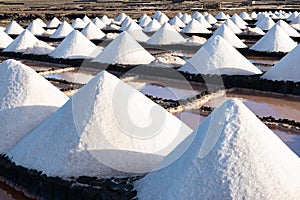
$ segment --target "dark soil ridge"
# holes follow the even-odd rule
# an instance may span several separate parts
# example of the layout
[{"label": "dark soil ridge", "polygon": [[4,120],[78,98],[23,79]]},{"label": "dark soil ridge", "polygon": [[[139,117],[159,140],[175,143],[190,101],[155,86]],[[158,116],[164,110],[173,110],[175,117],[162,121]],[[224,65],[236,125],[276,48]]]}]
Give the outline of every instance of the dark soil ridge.
[{"label": "dark soil ridge", "polygon": [[106,179],[100,179],[96,177],[81,176],[77,178],[72,177],[68,179],[64,179],[57,177],[49,177],[36,170],[30,169],[17,165],[4,155],[0,155],[0,181],[19,191],[21,191],[30,198],[37,199],[43,199],[50,200],[54,199],[65,200],[111,200],[109,199],[118,200],[136,199],[137,193],[133,186],[133,182],[141,178],[141,177],[116,178]]}]

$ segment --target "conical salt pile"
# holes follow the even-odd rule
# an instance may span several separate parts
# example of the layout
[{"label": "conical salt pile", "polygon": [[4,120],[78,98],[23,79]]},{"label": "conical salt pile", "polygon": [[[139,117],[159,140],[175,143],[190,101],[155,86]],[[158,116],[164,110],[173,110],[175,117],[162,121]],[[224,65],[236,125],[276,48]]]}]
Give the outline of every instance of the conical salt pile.
[{"label": "conical salt pile", "polygon": [[230,43],[228,43],[225,39],[218,35],[216,35],[208,40],[196,53],[193,57],[184,64],[179,70],[180,71],[187,72],[193,74],[215,74],[238,75],[246,75],[261,74],[262,72],[256,67],[233,47]]},{"label": "conical salt pile", "polygon": [[89,18],[89,17],[85,15],[82,19],[85,23],[86,24],[88,24],[93,21]]},{"label": "conical salt pile", "polygon": [[18,61],[10,59],[2,62],[0,65],[0,129],[0,153],[7,153],[21,138],[32,130],[67,101],[67,97],[48,81],[34,71],[34,70]]},{"label": "conical salt pile", "polygon": [[300,58],[299,59],[300,51],[300,47],[298,44],[298,46],[294,48],[291,52],[286,55],[261,77],[261,78],[270,80],[287,81],[300,82],[300,70],[299,66]]},{"label": "conical salt pile", "polygon": [[252,20],[252,19],[248,13],[244,11],[244,12],[241,13],[240,16],[243,20]]},{"label": "conical salt pile", "polygon": [[10,35],[17,35],[21,34],[24,30],[24,28],[19,25],[16,21],[13,21],[9,23],[5,30],[6,33]]},{"label": "conical salt pile", "polygon": [[184,13],[182,17],[180,18],[182,21],[183,22],[186,24],[188,24],[192,19],[192,18],[189,14],[185,13]]},{"label": "conical salt pile", "polygon": [[107,24],[105,24],[97,17],[93,19],[93,23],[99,28],[101,29],[107,26],[105,25]]},{"label": "conical salt pile", "polygon": [[141,42],[146,42],[149,38],[142,30],[142,28],[137,24],[135,24],[137,23],[133,21],[123,30],[125,31],[133,37],[136,41]]},{"label": "conical salt pile", "polygon": [[210,14],[209,14],[205,16],[205,19],[209,22],[207,23],[213,24],[217,23],[217,19],[213,16]]},{"label": "conical salt pile", "polygon": [[235,14],[230,18],[233,23],[234,21],[234,23],[237,27],[241,29],[245,29],[247,28],[247,24],[239,15]]},{"label": "conical salt pile", "polygon": [[136,90],[108,72],[102,71],[90,81],[87,85],[82,88],[59,110],[51,116],[32,132],[21,140],[8,154],[12,159],[16,163],[31,169],[37,169],[48,175],[68,177],[72,176],[76,177],[82,175],[103,177],[104,176],[109,177],[121,175],[128,175],[128,173],[141,173],[150,171],[170,152],[185,138],[193,131],[171,114]]},{"label": "conical salt pile", "polygon": [[58,28],[50,37],[51,38],[64,38],[71,33],[74,29],[73,28],[68,22],[64,21]]},{"label": "conical salt pile", "polygon": [[214,33],[212,37],[217,36],[215,35],[219,35],[221,36],[225,39],[232,45],[236,48],[247,48],[247,44],[246,46],[225,24],[224,23],[223,25],[218,28],[218,29],[214,31]]},{"label": "conical salt pile", "polygon": [[31,32],[25,29],[12,43],[3,50],[5,52],[23,52],[29,47],[33,47],[33,46],[38,40]]},{"label": "conical salt pile", "polygon": [[59,19],[55,17],[48,23],[47,28],[57,28],[61,23]]},{"label": "conical salt pile", "polygon": [[226,20],[223,24],[227,26],[229,29],[230,27],[230,29],[233,33],[238,34],[242,33],[242,31],[234,22],[233,23],[231,19],[227,19],[229,20]]},{"label": "conical salt pile", "polygon": [[[157,171],[151,172],[135,184],[137,191],[137,198],[142,200],[153,199],[179,199],[189,199],[193,200],[204,199],[243,199],[247,200],[254,199],[300,199],[300,193],[299,189],[300,181],[300,158],[293,152],[239,100],[234,99],[227,101],[204,120],[199,127],[164,160],[162,164],[171,163],[167,167]],[[177,150],[182,150],[179,148],[184,148],[191,142],[192,142],[183,155],[173,163],[167,160],[177,155]]]},{"label": "conical salt pile", "polygon": [[165,23],[163,26],[152,35],[146,43],[156,45],[177,44],[186,42],[186,41],[170,24],[166,23]]},{"label": "conical salt pile", "polygon": [[118,24],[120,24],[124,21],[127,16],[125,13],[121,13],[115,18],[114,22]]},{"label": "conical salt pile", "polygon": [[33,20],[28,26],[26,29],[35,35],[43,35],[45,31],[45,29],[41,26],[39,22],[35,20]]},{"label": "conical salt pile", "polygon": [[3,49],[7,47],[7,46],[13,42],[13,40],[8,34],[1,30],[0,31],[0,48]]},{"label": "conical salt pile", "polygon": [[271,29],[275,24],[275,22],[269,17],[264,17],[262,20],[258,21],[259,22],[255,25],[261,29],[266,31]]},{"label": "conical salt pile", "polygon": [[195,12],[194,13],[192,16],[193,19],[197,19],[202,16],[203,18],[204,16],[202,14],[197,11]]},{"label": "conical salt pile", "polygon": [[56,48],[49,56],[56,58],[68,58],[66,59],[86,58],[93,57],[94,53],[96,50],[96,45],[94,44],[80,32],[76,30],[73,30]]},{"label": "conical salt pile", "polygon": [[197,21],[199,21],[199,23],[203,25],[203,26],[207,28],[211,28],[212,27],[210,23],[206,20],[204,16],[203,15],[201,16],[198,18],[197,17]]},{"label": "conical salt pile", "polygon": [[300,15],[299,15],[295,18],[294,18],[290,24],[292,27],[299,31],[300,29]]},{"label": "conical salt pile", "polygon": [[106,16],[108,15],[104,15],[101,17],[101,21],[107,25],[110,25],[112,22],[113,21]]},{"label": "conical salt pile", "polygon": [[82,29],[87,25],[82,19],[78,18],[77,18],[72,22],[71,26],[75,29]]},{"label": "conical salt pile", "polygon": [[276,24],[280,26],[289,36],[294,37],[300,37],[300,35],[297,31],[284,21],[283,20],[279,20]]},{"label": "conical salt pile", "polygon": [[143,20],[139,22],[139,25],[144,28],[145,27],[153,20],[148,16],[146,16]]},{"label": "conical salt pile", "polygon": [[159,16],[159,14],[160,16],[162,12],[160,11],[155,11],[155,12],[152,16],[153,19],[157,19]]},{"label": "conical salt pile", "polygon": [[146,14],[143,14],[139,19],[137,22],[140,23],[147,18],[148,18],[150,17]]},{"label": "conical salt pile", "polygon": [[130,23],[134,21],[133,19],[128,16],[123,20],[122,24],[121,22],[121,26],[120,30],[124,30]]},{"label": "conical salt pile", "polygon": [[230,18],[223,12],[220,12],[218,13],[217,14],[215,17],[217,20],[225,20]]},{"label": "conical salt pile", "polygon": [[195,19],[192,19],[185,27],[185,28],[180,31],[183,33],[211,33],[211,31],[209,30],[201,24]]},{"label": "conical salt pile", "polygon": [[156,59],[139,44],[138,44],[126,31],[122,33],[107,46],[92,62],[97,62],[111,64],[137,65],[140,64],[148,64],[155,60]]},{"label": "conical salt pile", "polygon": [[299,14],[299,13],[294,12],[285,20],[289,21],[293,21]]},{"label": "conical salt pile", "polygon": [[162,13],[158,16],[157,21],[161,24],[163,24],[168,22],[169,20],[169,18],[165,15],[167,14]]},{"label": "conical salt pile", "polygon": [[182,28],[186,26],[186,24],[181,21],[181,19],[176,16],[170,20],[169,24],[172,25]]},{"label": "conical salt pile", "polygon": [[250,48],[252,50],[266,52],[289,52],[298,45],[297,44],[297,43],[292,40],[289,36],[280,26],[276,24],[273,28],[272,28],[258,41]]},{"label": "conical salt pile", "polygon": [[104,33],[92,22],[90,22],[81,32],[84,36],[91,40],[96,40],[96,39],[98,40],[103,38],[104,36],[105,38],[105,33]]},{"label": "conical salt pile", "polygon": [[42,20],[43,19],[37,18],[34,20],[37,21],[41,27],[45,28],[47,25],[48,24],[44,24],[46,23]]},{"label": "conical salt pile", "polygon": [[143,30],[145,32],[154,32],[158,30],[160,30],[158,29],[162,26],[161,25],[156,19],[154,19],[146,25]]},{"label": "conical salt pile", "polygon": [[28,47],[23,53],[24,54],[43,55],[47,55],[51,53],[51,52],[56,48],[48,44],[47,43],[40,40],[38,40],[32,47]]}]

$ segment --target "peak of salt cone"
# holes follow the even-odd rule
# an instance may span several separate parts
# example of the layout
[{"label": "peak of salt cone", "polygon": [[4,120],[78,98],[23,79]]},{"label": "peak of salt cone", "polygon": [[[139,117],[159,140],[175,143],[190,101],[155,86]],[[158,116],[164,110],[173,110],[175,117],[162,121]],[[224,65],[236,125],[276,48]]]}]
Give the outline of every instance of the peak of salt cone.
[{"label": "peak of salt cone", "polygon": [[188,145],[185,143],[191,143],[186,152],[172,164],[162,169],[150,173],[134,184],[137,190],[138,198],[143,200],[154,199],[196,199],[300,199],[300,193],[298,187],[300,184],[300,158],[293,152],[239,100],[234,99],[227,101],[222,105],[211,113],[200,125],[197,129],[168,156],[164,159],[163,163],[177,154],[177,150]]},{"label": "peak of salt cone", "polygon": [[143,30],[145,32],[154,32],[158,30],[160,30],[158,29],[162,26],[161,25],[156,19],[154,19],[146,25]]},{"label": "peak of salt cone", "polygon": [[220,12],[218,13],[217,14],[215,17],[217,20],[226,20],[230,18],[223,12]]},{"label": "peak of salt cone", "polygon": [[38,18],[36,18],[35,21],[37,21],[41,27],[45,28],[47,26],[42,19]]},{"label": "peak of salt cone", "polygon": [[5,52],[24,52],[28,47],[32,47],[38,40],[31,32],[25,29],[20,35],[3,50]]},{"label": "peak of salt cone", "polygon": [[146,42],[149,38],[142,30],[142,29],[136,22],[132,21],[124,30],[125,31],[129,34],[137,41],[142,42]]},{"label": "peak of salt cone", "polygon": [[105,38],[105,33],[104,33],[92,22],[90,22],[81,32],[84,36],[91,40],[93,40],[98,39],[98,40],[103,38],[104,36]]},{"label": "peak of salt cone", "polygon": [[48,23],[47,28],[57,28],[61,23],[59,19],[55,17]]},{"label": "peak of salt cone", "polygon": [[280,26],[289,36],[294,37],[300,37],[300,35],[297,31],[284,21],[283,20],[279,20],[276,24]]},{"label": "peak of salt cone", "polygon": [[0,47],[1,49],[5,48],[14,41],[13,40],[7,33],[6,33],[2,30],[0,30]]},{"label": "peak of salt cone", "polygon": [[192,18],[189,14],[185,13],[184,13],[182,17],[180,18],[182,22],[185,22],[183,23],[188,24],[192,19]]},{"label": "peak of salt cone", "polygon": [[75,29],[82,29],[87,25],[86,22],[85,22],[81,19],[80,18],[76,18],[72,23],[71,26]]},{"label": "peak of salt cone", "polygon": [[96,50],[96,45],[93,43],[81,33],[76,30],[74,30],[56,47],[57,48],[48,55],[55,58],[65,58],[69,59],[76,58],[88,58],[93,57],[94,53]]},{"label": "peak of salt cone", "polygon": [[45,31],[45,30],[40,24],[37,20],[33,20],[28,26],[26,29],[35,35],[43,35]]},{"label": "peak of salt cone", "polygon": [[153,19],[157,19],[159,16],[160,15],[163,13],[160,11],[155,11],[155,12],[152,16]]},{"label": "peak of salt cone", "polygon": [[5,153],[13,147],[19,140],[21,138],[32,130],[67,101],[67,97],[48,81],[34,71],[34,70],[18,61],[11,59],[3,61],[0,65],[0,140],[0,152]]},{"label": "peak of salt cone", "polygon": [[185,28],[180,31],[183,33],[211,33],[211,31],[210,31],[199,22],[195,19],[192,19],[185,27]]},{"label": "peak of salt cone", "polygon": [[125,13],[120,13],[115,19],[114,21],[120,23],[122,23],[125,19],[127,16]]},{"label": "peak of salt cone", "polygon": [[119,29],[124,30],[131,22],[135,21],[133,19],[128,16],[123,20],[123,22],[121,24],[121,28]]},{"label": "peak of salt cone", "polygon": [[150,17],[146,14],[144,14],[139,18],[138,23],[140,23],[147,18],[148,18]]},{"label": "peak of salt cone", "polygon": [[184,15],[180,12],[179,12],[175,15],[179,18],[180,18]]},{"label": "peak of salt cone", "polygon": [[157,21],[161,24],[163,24],[168,22],[169,20],[169,18],[165,15],[167,14],[162,13],[158,16]]},{"label": "peak of salt cone", "polygon": [[197,11],[193,13],[195,14],[192,15],[192,18],[197,19],[200,17],[204,17],[202,14]]},{"label": "peak of salt cone", "polygon": [[171,25],[172,25],[182,28],[186,26],[186,24],[181,21],[181,19],[176,16],[170,20],[169,23]]},{"label": "peak of salt cone", "polygon": [[107,17],[107,15],[103,15],[101,19],[101,20],[104,24],[109,25],[112,23],[112,20]]},{"label": "peak of salt cone", "polygon": [[22,53],[25,54],[42,55],[47,55],[51,53],[51,52],[56,48],[48,44],[47,43],[40,40],[39,40],[32,46],[34,47],[29,47]]},{"label": "peak of salt cone", "polygon": [[266,52],[289,52],[298,45],[297,44],[297,43],[292,40],[289,36],[279,25],[275,24],[273,28],[272,28],[258,41],[250,48],[252,50]]},{"label": "peak of salt cone", "polygon": [[210,14],[209,14],[205,16],[205,19],[209,22],[207,23],[213,24],[217,23],[217,19],[213,16]]},{"label": "peak of salt cone", "polygon": [[226,25],[229,29],[230,27],[230,29],[233,33],[238,34],[242,33],[242,30],[230,19],[228,19],[222,24]]},{"label": "peak of salt cone", "polygon": [[148,16],[146,16],[144,19],[139,22],[139,24],[141,27],[145,27],[153,20]]},{"label": "peak of salt cone", "polygon": [[68,35],[74,30],[73,28],[68,22],[64,21],[57,29],[50,37],[51,38],[64,38]]},{"label": "peak of salt cone", "polygon": [[149,39],[146,43],[156,45],[176,44],[183,43],[187,41],[168,23],[166,23],[158,29]]},{"label": "peak of salt cone", "polygon": [[16,21],[13,21],[9,23],[5,30],[6,33],[10,35],[17,35],[21,34],[24,30],[24,28],[19,25]]},{"label": "peak of salt cone", "polygon": [[85,23],[86,24],[88,24],[93,21],[89,18],[89,17],[85,15],[82,19]]},{"label": "peak of salt cone", "polygon": [[270,80],[279,81],[287,81],[300,82],[300,73],[299,64],[300,60],[299,57],[300,51],[300,47],[298,44],[298,46],[294,48],[291,52],[286,55],[261,77],[261,78]]},{"label": "peak of salt cone", "polygon": [[235,25],[239,28],[241,29],[245,29],[247,28],[247,24],[239,15],[235,14],[230,18]]},{"label": "peak of salt cone", "polygon": [[223,25],[218,28],[218,29],[214,31],[214,33],[212,37],[217,36],[215,35],[219,35],[221,36],[225,39],[232,45],[236,48],[247,48],[247,45],[246,45],[232,32],[230,28],[226,27],[228,26],[224,24]]},{"label": "peak of salt cone", "polygon": [[230,43],[228,43],[225,39],[218,35],[212,37],[196,52],[194,56],[185,63],[179,70],[180,71],[187,72],[193,74],[212,74],[241,75],[246,75],[261,74],[262,72],[256,67],[233,47]]},{"label": "peak of salt cone", "polygon": [[126,31],[122,33],[109,44],[96,58],[91,61],[96,62],[111,64],[137,65],[140,64],[148,64],[155,60],[156,59],[137,42],[136,42]]},{"label": "peak of salt cone", "polygon": [[256,26],[260,28],[261,29],[267,31],[265,30],[270,30],[275,24],[275,22],[269,17],[264,17],[263,19],[257,22]]},{"label": "peak of salt cone", "polygon": [[203,25],[203,26],[207,28],[211,28],[212,27],[208,21],[207,21],[203,15],[201,16],[198,18],[197,17],[197,21],[199,21],[199,23]]},{"label": "peak of salt cone", "polygon": [[294,12],[287,18],[287,21],[293,21],[299,14]]},{"label": "peak of salt cone", "polygon": [[174,116],[136,90],[108,72],[100,72],[86,85],[77,92],[62,108],[52,115],[31,133],[20,141],[8,154],[12,159],[16,163],[26,167],[39,170],[48,175],[55,176],[62,176],[66,177],[73,176],[77,177],[82,175],[91,176],[109,177],[123,175],[128,175],[128,173],[142,173],[151,170],[178,144],[193,131]]},{"label": "peak of salt cone", "polygon": [[244,11],[244,12],[241,13],[240,16],[243,20],[252,20],[252,19],[248,13]]},{"label": "peak of salt cone", "polygon": [[97,17],[93,19],[93,23],[99,28],[101,29],[107,26],[105,25],[107,24],[105,24]]}]

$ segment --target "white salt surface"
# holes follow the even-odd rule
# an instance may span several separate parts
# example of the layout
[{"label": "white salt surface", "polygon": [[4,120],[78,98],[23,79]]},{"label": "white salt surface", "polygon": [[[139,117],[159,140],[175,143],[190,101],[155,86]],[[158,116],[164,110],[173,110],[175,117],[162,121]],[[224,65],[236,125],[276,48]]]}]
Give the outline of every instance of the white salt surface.
[{"label": "white salt surface", "polygon": [[154,19],[146,25],[143,30],[145,32],[154,32],[158,30],[160,30],[158,29],[162,26],[161,25],[156,19]]},{"label": "white salt surface", "polygon": [[93,58],[92,62],[97,62],[111,64],[137,65],[140,64],[148,64],[155,60],[155,58],[147,51],[125,31],[120,34],[94,59]]},{"label": "white salt surface", "polygon": [[165,53],[167,54],[161,54],[163,55],[156,56],[156,58],[155,62],[158,62],[167,64],[176,65],[181,65],[185,64],[185,60],[184,60],[181,58],[177,56],[170,53]]},{"label": "white salt surface", "polygon": [[14,39],[14,41],[9,44],[3,51],[6,52],[23,52],[29,47],[33,47],[33,46],[38,40],[31,32],[25,29],[18,37]]},{"label": "white salt surface", "polygon": [[93,19],[93,23],[99,28],[101,29],[107,26],[105,25],[107,24],[105,24],[97,17]]},{"label": "white salt surface", "polygon": [[9,35],[2,30],[0,30],[0,48],[3,49],[1,48],[6,48],[13,40]]},{"label": "white salt surface", "polygon": [[105,37],[105,33],[104,33],[92,22],[89,23],[89,24],[85,26],[85,27],[81,32],[84,36],[91,40],[93,40],[98,39],[98,40],[103,38]]},{"label": "white salt surface", "polygon": [[223,24],[227,26],[229,28],[230,28],[233,33],[238,34],[242,33],[242,31],[231,19],[227,19]]},{"label": "white salt surface", "polygon": [[289,36],[280,26],[276,24],[258,41],[250,48],[252,50],[266,52],[289,52],[298,45],[297,44],[297,43],[292,40]]},{"label": "white salt surface", "polygon": [[85,22],[81,19],[80,18],[76,18],[72,23],[71,26],[75,29],[82,29],[87,25],[86,22]]},{"label": "white salt surface", "polygon": [[211,24],[207,21],[203,15],[200,16],[200,17],[196,19],[196,20],[200,22],[200,25],[201,23],[204,27],[208,28],[211,28],[212,27]]},{"label": "white salt surface", "polygon": [[48,23],[47,28],[56,28],[61,24],[60,20],[56,17],[55,17]]},{"label": "white salt surface", "polygon": [[40,40],[38,40],[32,47],[28,47],[23,53],[24,54],[43,55],[47,55],[53,51],[56,48],[48,44],[47,43]]},{"label": "white salt surface", "polygon": [[86,85],[77,92],[67,103],[51,116],[32,132],[21,140],[8,154],[13,161],[25,167],[40,170],[44,173],[51,176],[75,177],[83,175],[92,176],[109,177],[123,175],[128,175],[128,173],[138,173],[147,172],[152,169],[185,138],[193,131],[175,117],[146,97],[116,77],[104,71],[101,72]]},{"label": "white salt surface", "polygon": [[191,143],[186,152],[178,159],[173,163],[165,168],[149,173],[146,177],[135,183],[139,199],[218,199],[272,199],[276,200],[285,199],[300,199],[300,193],[299,189],[300,183],[300,160],[297,155],[293,152],[240,101],[234,99],[226,102],[202,122],[198,129],[176,148],[170,155],[166,157],[162,163],[169,162],[168,159],[176,156],[177,152]]},{"label": "white salt surface", "polygon": [[263,19],[257,22],[256,26],[263,30],[270,30],[275,24],[275,22],[269,17],[264,17]]},{"label": "white salt surface", "polygon": [[68,22],[64,21],[57,29],[50,37],[51,38],[64,38],[70,33],[74,30],[73,28]]},{"label": "white salt surface", "polygon": [[284,21],[283,20],[279,20],[276,24],[280,26],[289,36],[294,37],[300,37],[300,34],[297,32],[299,31],[297,31]]},{"label": "white salt surface", "polygon": [[186,43],[184,44],[188,46],[189,45],[193,46],[196,45],[203,45],[207,40],[206,38],[197,36],[193,36],[189,38],[188,38]]},{"label": "white salt surface", "polygon": [[216,14],[215,18],[219,20],[225,20],[229,18],[224,12],[220,12]]},{"label": "white salt surface", "polygon": [[56,47],[57,48],[48,55],[55,58],[66,58],[70,59],[83,58],[88,58],[93,57],[94,54],[96,50],[97,49],[95,44],[93,43],[81,33],[76,30],[74,30]]},{"label": "white salt surface", "polygon": [[300,71],[299,64],[300,60],[299,56],[300,52],[300,47],[299,45],[296,47],[289,53],[278,62],[269,70],[260,78],[271,80],[286,81],[300,82]]},{"label": "white salt surface", "polygon": [[26,29],[33,33],[35,35],[43,35],[45,31],[45,30],[40,24],[37,20],[33,20],[28,26]]},{"label": "white salt surface", "polygon": [[210,14],[209,14],[205,16],[205,18],[210,24],[214,24],[217,23],[217,19],[213,16]]},{"label": "white salt surface", "polygon": [[183,33],[210,33],[212,32],[208,30],[208,29],[195,19],[193,19],[180,31]]},{"label": "white salt surface", "polygon": [[17,35],[21,34],[24,30],[24,28],[19,25],[16,21],[13,21],[9,23],[5,30],[6,33],[9,34],[13,35]]},{"label": "white salt surface", "polygon": [[263,31],[258,27],[254,27],[254,28],[249,27],[245,29],[244,32],[245,34],[252,35],[263,35],[266,33]]},{"label": "white salt surface", "polygon": [[230,43],[228,43],[225,39],[218,35],[217,36],[212,37],[198,50],[194,56],[185,63],[179,70],[180,71],[186,72],[194,74],[216,74],[239,75],[250,75],[263,73],[256,67],[233,47]]},{"label": "white salt surface", "polygon": [[64,104],[68,99],[67,97],[48,81],[34,71],[34,70],[18,61],[10,59],[2,62],[0,65],[0,137],[0,153],[7,153],[20,139],[31,131],[51,114]]},{"label": "white salt surface", "polygon": [[186,42],[185,38],[182,37],[170,24],[166,23],[160,27],[149,39],[146,43],[154,45],[160,45],[177,44],[184,43]]},{"label": "white salt surface", "polygon": [[123,30],[125,31],[133,37],[136,41],[141,42],[145,42],[150,38],[143,32],[142,28],[135,22],[133,21]]}]

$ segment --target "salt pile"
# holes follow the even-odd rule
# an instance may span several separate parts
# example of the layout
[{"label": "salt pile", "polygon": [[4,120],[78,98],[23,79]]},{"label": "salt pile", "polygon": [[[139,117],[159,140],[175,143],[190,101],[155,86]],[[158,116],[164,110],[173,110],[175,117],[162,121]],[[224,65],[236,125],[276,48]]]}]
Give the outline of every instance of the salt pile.
[{"label": "salt pile", "polygon": [[145,32],[154,32],[158,30],[161,26],[159,22],[155,19],[154,19],[146,25],[143,30]]},{"label": "salt pile", "polygon": [[258,27],[253,27],[255,28],[247,27],[249,28],[245,29],[244,33],[250,35],[263,35],[266,33],[263,31]]},{"label": "salt pile", "polygon": [[247,48],[247,44],[246,46],[225,24],[224,23],[223,25],[218,28],[218,29],[214,31],[214,33],[212,37],[217,36],[215,35],[219,35],[221,36],[225,39],[232,45],[236,48]]},{"label": "salt pile", "polygon": [[193,18],[189,15],[190,14],[184,13],[182,17],[180,18],[183,23],[188,24],[192,19]]},{"label": "salt pile", "polygon": [[5,30],[6,33],[10,35],[17,35],[21,34],[24,30],[24,28],[19,25],[16,21],[13,21],[9,23]]},{"label": "salt pile", "polygon": [[228,42],[225,39],[218,35],[212,37],[197,51],[193,57],[186,62],[187,63],[180,68],[179,67],[179,71],[187,72],[193,74],[214,74],[221,75],[219,74],[234,75],[248,75],[259,74],[263,73],[241,54]]},{"label": "salt pile", "polygon": [[148,64],[155,60],[155,58],[148,52],[138,43],[137,43],[126,31],[122,33],[107,46],[96,58],[91,61],[93,62],[97,62],[109,64],[118,64],[129,65]]},{"label": "salt pile", "polygon": [[258,41],[250,48],[252,50],[266,52],[289,52],[298,45],[297,44],[297,43],[292,40],[289,36],[280,26],[276,24],[273,28],[272,28]]},{"label": "salt pile", "polygon": [[130,23],[134,21],[133,19],[128,16],[123,20],[122,24],[121,22],[121,26],[120,30],[124,30]]},{"label": "salt pile", "polygon": [[115,18],[114,23],[120,24],[124,21],[127,16],[125,13],[121,13]]},{"label": "salt pile", "polygon": [[229,29],[230,27],[230,29],[233,33],[238,34],[242,33],[242,30],[236,25],[235,24],[231,19],[227,19],[229,20],[226,20],[223,24],[227,26]]},{"label": "salt pile", "polygon": [[252,12],[250,15],[251,18],[255,20],[257,19],[257,15],[256,12]]},{"label": "salt pile", "polygon": [[70,33],[74,30],[70,24],[68,22],[64,21],[58,28],[50,37],[51,38],[65,38]]},{"label": "salt pile", "polygon": [[244,11],[245,12],[240,13],[240,17],[244,20],[252,20],[252,19],[248,13]]},{"label": "salt pile", "polygon": [[[89,176],[108,177],[123,175],[128,175],[128,173],[140,173],[147,172],[152,169],[185,138],[193,131],[171,114],[136,90],[108,72],[102,71],[96,76],[86,85],[82,88],[60,109],[52,115],[37,128],[32,132],[21,140],[8,154],[10,158],[19,165],[32,169],[37,169],[48,175],[52,176],[75,177],[83,175]],[[123,103],[126,103],[125,108]]]},{"label": "salt pile", "polygon": [[161,45],[176,44],[183,43],[187,41],[170,25],[171,24],[165,23],[164,25],[152,35],[146,43],[154,45]]},{"label": "salt pile", "polygon": [[133,21],[123,30],[125,31],[133,37],[136,41],[141,42],[146,42],[149,38],[142,30],[142,28],[137,24],[135,24],[137,23]]},{"label": "salt pile", "polygon": [[155,11],[155,12],[152,16],[153,19],[157,19],[159,16],[159,14],[160,16],[162,12],[160,11]]},{"label": "salt pile", "polygon": [[194,13],[192,16],[193,19],[198,19],[200,17],[204,17],[202,14],[197,11],[195,12]]},{"label": "salt pile", "polygon": [[43,55],[47,55],[51,53],[51,52],[56,48],[48,44],[47,43],[40,40],[38,40],[32,47],[28,47],[23,53],[24,54]]},{"label": "salt pile", "polygon": [[170,20],[169,24],[172,25],[182,28],[186,26],[186,24],[181,21],[181,19],[176,16]]},{"label": "salt pile", "polygon": [[148,16],[146,16],[143,20],[139,22],[139,24],[141,27],[145,27],[153,20]]},{"label": "salt pile", "polygon": [[299,189],[300,181],[300,158],[293,152],[239,100],[234,99],[227,101],[204,120],[198,128],[163,161],[169,163],[168,159],[176,155],[178,150],[192,142],[184,154],[173,163],[165,168],[150,173],[135,184],[137,191],[137,198],[142,200],[151,199],[232,199],[300,199],[300,193]]},{"label": "salt pile", "polygon": [[33,47],[33,46],[38,40],[31,32],[25,29],[14,41],[10,43],[10,45],[6,47],[3,51],[6,52],[23,52],[29,47]]},{"label": "salt pile", "polygon": [[280,26],[289,36],[294,37],[300,37],[300,35],[297,31],[284,21],[283,20],[279,20],[276,24]]},{"label": "salt pile", "polygon": [[234,23],[237,27],[241,29],[245,29],[247,28],[247,24],[239,15],[235,14],[230,18],[233,23],[234,21]]},{"label": "salt pile", "polygon": [[38,18],[36,18],[35,21],[37,21],[41,27],[45,28],[47,26],[42,19]]},{"label": "salt pile", "polygon": [[180,12],[179,12],[175,15],[179,18],[180,18],[184,15]]},{"label": "salt pile", "polygon": [[300,75],[299,60],[300,62],[299,55],[300,51],[300,47],[298,44],[298,46],[294,48],[291,52],[286,55],[261,77],[261,78],[270,80],[279,81],[287,81],[300,82]]},{"label": "salt pile", "polygon": [[143,14],[139,19],[137,22],[140,23],[147,18],[151,18],[146,14]]},{"label": "salt pile", "polygon": [[97,17],[93,19],[93,23],[100,29],[104,28],[105,26],[106,28],[106,24],[105,24]]},{"label": "salt pile", "polygon": [[93,21],[89,18],[89,17],[85,15],[82,19],[85,23],[86,24],[88,24]]},{"label": "salt pile", "polygon": [[292,27],[299,31],[300,29],[300,15],[299,15],[295,18],[294,18],[290,24]]},{"label": "salt pile", "polygon": [[47,28],[57,28],[61,23],[59,19],[55,17],[48,23]]},{"label": "salt pile", "polygon": [[185,27],[185,28],[180,31],[183,33],[211,33],[211,31],[209,30],[200,23],[195,19],[192,19]]},{"label": "salt pile", "polygon": [[37,20],[33,20],[28,26],[26,29],[35,35],[43,35],[45,31],[45,30],[40,24]]},{"label": "salt pile", "polygon": [[270,30],[275,24],[275,22],[269,17],[264,17],[262,20],[258,21],[259,22],[255,25],[261,29],[267,31],[265,30]]},{"label": "salt pile", "polygon": [[209,14],[205,16],[205,19],[209,22],[207,23],[213,24],[217,23],[217,19],[213,16],[210,14]]},{"label": "salt pile", "polygon": [[7,46],[13,42],[13,39],[6,33],[2,30],[0,30],[0,48],[3,49],[7,47]]},{"label": "salt pile", "polygon": [[293,12],[287,19],[287,21],[293,21],[299,14],[300,13]]},{"label": "salt pile", "polygon": [[218,20],[225,20],[229,18],[224,12],[221,12],[217,13],[218,14],[214,17]]},{"label": "salt pile", "polygon": [[18,61],[10,59],[2,62],[0,65],[0,121],[0,153],[7,153],[21,138],[32,130],[67,101],[67,97],[48,81],[34,71],[34,70]]},{"label": "salt pile", "polygon": [[157,21],[161,24],[167,23],[169,20],[169,18],[163,13],[162,13],[157,17]]},{"label": "salt pile", "polygon": [[105,33],[104,33],[92,22],[90,22],[81,32],[84,36],[91,40],[98,40],[103,38],[104,36],[105,38]]},{"label": "salt pile", "polygon": [[49,56],[56,58],[75,59],[88,58],[93,57],[96,50],[96,45],[93,43],[81,33],[77,30],[73,30],[56,48],[54,51],[49,54]]},{"label": "salt pile", "polygon": [[78,18],[76,18],[71,25],[74,29],[82,29],[87,25],[82,19]]},{"label": "salt pile", "polygon": [[104,24],[109,25],[112,23],[112,20],[110,19],[105,15],[103,15],[101,19],[101,20]]},{"label": "salt pile", "polygon": [[212,27],[210,23],[206,20],[204,16],[199,16],[201,17],[197,18],[197,21],[199,21],[199,23],[203,25],[203,26],[207,28],[211,28]]}]

